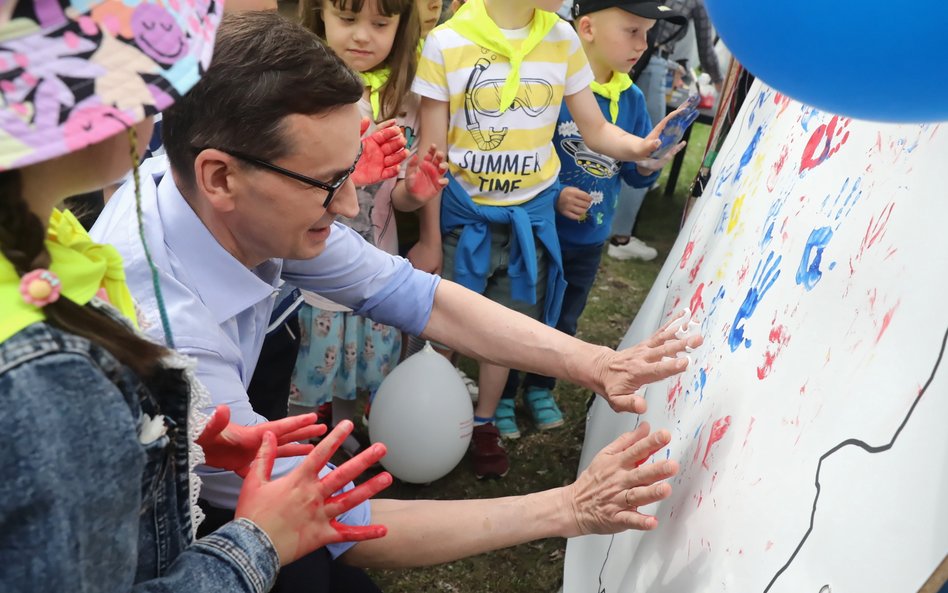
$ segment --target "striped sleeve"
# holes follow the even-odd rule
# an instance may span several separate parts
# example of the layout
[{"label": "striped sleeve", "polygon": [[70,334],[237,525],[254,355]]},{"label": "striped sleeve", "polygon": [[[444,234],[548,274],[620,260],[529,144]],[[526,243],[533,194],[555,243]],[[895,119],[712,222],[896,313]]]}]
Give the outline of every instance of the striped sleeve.
[{"label": "striped sleeve", "polygon": [[427,38],[420,58],[416,75],[411,90],[421,96],[442,101],[449,101],[450,93],[443,53],[440,46],[438,32],[434,30]]},{"label": "striped sleeve", "polygon": [[583,90],[589,86],[594,79],[594,76],[589,66],[587,58],[584,52],[580,41],[574,30],[568,25],[562,23],[557,26],[563,26],[568,32],[567,34],[570,41],[570,53],[567,60],[567,77],[564,89],[564,95],[568,96],[573,95]]}]

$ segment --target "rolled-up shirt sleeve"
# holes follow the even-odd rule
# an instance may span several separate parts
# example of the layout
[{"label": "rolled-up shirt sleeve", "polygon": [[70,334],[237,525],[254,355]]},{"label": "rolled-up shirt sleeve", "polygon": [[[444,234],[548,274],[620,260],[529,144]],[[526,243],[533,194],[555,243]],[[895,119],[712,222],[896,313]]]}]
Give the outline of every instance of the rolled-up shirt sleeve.
[{"label": "rolled-up shirt sleeve", "polygon": [[340,223],[334,223],[324,252],[312,260],[284,260],[282,276],[286,281],[353,309],[355,313],[381,323],[396,327],[413,335],[419,335],[427,325],[433,305],[435,291],[440,280],[438,276],[414,269],[406,259],[386,253],[369,244],[356,233]]}]

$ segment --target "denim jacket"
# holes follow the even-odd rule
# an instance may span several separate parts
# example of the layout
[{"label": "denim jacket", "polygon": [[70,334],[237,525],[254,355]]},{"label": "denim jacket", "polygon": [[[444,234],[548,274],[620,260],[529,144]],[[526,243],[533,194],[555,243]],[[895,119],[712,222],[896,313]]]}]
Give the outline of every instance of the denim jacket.
[{"label": "denim jacket", "polygon": [[[45,323],[34,323],[0,344],[0,592],[99,592],[202,591],[263,592],[271,588],[278,570],[278,557],[267,535],[249,520],[238,520],[197,541],[193,541],[188,484],[188,444],[187,429],[189,386],[181,371],[166,369],[145,383],[103,349],[82,338],[61,331]],[[166,417],[167,432],[148,443],[139,442],[144,415]]]}]

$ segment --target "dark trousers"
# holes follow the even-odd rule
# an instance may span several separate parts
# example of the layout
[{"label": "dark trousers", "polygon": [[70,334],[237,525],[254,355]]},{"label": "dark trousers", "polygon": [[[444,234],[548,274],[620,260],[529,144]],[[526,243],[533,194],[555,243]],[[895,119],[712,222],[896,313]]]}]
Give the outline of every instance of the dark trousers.
[{"label": "dark trousers", "polygon": [[[578,321],[586,305],[588,297],[597,275],[603,251],[603,244],[561,250],[565,279],[567,284],[564,294],[561,311],[556,325],[556,329],[572,336],[576,334]],[[522,383],[524,390],[533,387],[553,389],[556,383],[554,378],[526,372]],[[502,397],[508,399],[515,399],[520,383],[520,372],[511,369]]]}]

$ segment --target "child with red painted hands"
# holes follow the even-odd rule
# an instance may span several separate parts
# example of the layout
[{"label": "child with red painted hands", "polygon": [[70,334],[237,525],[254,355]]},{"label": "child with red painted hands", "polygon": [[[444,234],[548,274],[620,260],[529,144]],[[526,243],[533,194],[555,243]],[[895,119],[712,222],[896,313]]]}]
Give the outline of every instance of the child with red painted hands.
[{"label": "child with red painted hands", "polygon": [[[363,143],[363,152],[352,178],[357,190],[360,212],[355,218],[340,220],[361,234],[369,242],[390,253],[398,254],[394,210],[414,211],[435,197],[444,185],[445,157],[432,146],[418,150],[417,97],[408,90],[416,68],[420,27],[415,0],[304,0],[301,4],[302,23],[325,40],[349,67],[361,74],[366,87],[359,105],[364,117],[363,132],[369,132]],[[398,330],[353,314],[351,310],[314,293],[303,291],[305,303],[300,312],[301,344],[292,379],[290,402],[291,414],[319,408],[322,416],[333,424],[354,418],[358,391],[373,393],[400,358],[401,336]],[[359,449],[359,443],[352,437],[342,447],[351,454]]]}]

